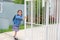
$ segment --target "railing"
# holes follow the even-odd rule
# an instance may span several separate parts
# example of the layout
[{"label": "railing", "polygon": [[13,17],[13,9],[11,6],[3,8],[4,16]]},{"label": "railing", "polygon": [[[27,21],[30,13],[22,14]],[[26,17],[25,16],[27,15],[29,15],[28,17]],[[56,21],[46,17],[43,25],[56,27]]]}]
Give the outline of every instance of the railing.
[{"label": "railing", "polygon": [[[51,24],[57,24],[58,18],[57,7],[56,9],[57,5],[56,3],[52,4],[51,5],[51,1],[38,0],[37,1],[33,1],[33,9],[32,7],[33,11],[33,17],[32,15],[33,19],[33,24],[45,24],[46,26],[46,23]],[[27,5],[26,3],[27,6],[26,11],[27,9],[26,13],[27,11],[27,18],[28,16],[27,21],[27,23],[31,22],[31,1],[26,1]],[[52,5],[53,5],[53,6],[52,7]]]},{"label": "railing", "polygon": [[[45,35],[46,39],[44,40],[50,40],[49,38],[51,38],[51,39],[52,40],[58,40],[57,36],[58,37],[57,33],[58,35],[58,27],[57,27],[59,23],[59,15],[57,7],[57,0],[34,0],[30,1],[32,0],[28,1],[25,0],[25,11],[26,15],[25,16],[27,15],[28,16],[27,20],[25,20],[26,25],[25,23],[25,29],[26,29],[28,24],[31,25],[31,28],[35,27],[33,26],[35,25],[45,25],[46,29],[45,32],[47,33],[45,34],[46,36]],[[55,38],[52,38],[52,36],[49,36],[52,35],[53,34],[53,32],[55,36],[53,36]],[[30,30],[32,31],[34,30],[32,29]],[[32,32],[32,36],[33,34],[33,32]],[[43,26],[39,26],[41,27]],[[50,32],[51,30],[51,34]],[[27,6],[26,7],[26,5],[27,5]],[[57,26],[54,26],[55,25]],[[29,26],[28,25],[28,27],[29,27]],[[33,37],[32,38],[33,40]]]}]

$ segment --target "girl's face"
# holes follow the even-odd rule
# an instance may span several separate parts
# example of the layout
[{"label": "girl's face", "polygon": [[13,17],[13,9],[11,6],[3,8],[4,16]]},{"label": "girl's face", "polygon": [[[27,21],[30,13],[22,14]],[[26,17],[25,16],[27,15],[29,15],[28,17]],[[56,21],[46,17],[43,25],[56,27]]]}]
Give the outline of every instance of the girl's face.
[{"label": "girl's face", "polygon": [[19,15],[21,16],[22,15],[22,11],[19,11],[18,14]]}]

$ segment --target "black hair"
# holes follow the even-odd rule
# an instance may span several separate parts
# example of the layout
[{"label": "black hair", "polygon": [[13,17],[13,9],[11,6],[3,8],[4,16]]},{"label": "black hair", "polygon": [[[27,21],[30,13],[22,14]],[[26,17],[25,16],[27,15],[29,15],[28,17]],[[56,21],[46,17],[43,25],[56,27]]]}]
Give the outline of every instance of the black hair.
[{"label": "black hair", "polygon": [[18,10],[17,13],[20,11],[22,12],[22,10]]}]

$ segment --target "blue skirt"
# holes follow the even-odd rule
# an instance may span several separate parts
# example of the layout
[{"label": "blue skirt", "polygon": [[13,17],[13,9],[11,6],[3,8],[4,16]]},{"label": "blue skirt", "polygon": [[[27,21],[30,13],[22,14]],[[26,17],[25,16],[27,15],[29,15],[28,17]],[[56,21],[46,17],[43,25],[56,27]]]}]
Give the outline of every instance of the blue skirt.
[{"label": "blue skirt", "polygon": [[13,31],[17,31],[15,32],[19,31],[19,26],[13,25]]}]

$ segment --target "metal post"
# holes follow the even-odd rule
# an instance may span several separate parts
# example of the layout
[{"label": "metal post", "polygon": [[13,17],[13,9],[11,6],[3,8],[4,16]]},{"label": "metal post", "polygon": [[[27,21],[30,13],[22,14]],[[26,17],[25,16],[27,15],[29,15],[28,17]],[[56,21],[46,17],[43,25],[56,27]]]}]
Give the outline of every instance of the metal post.
[{"label": "metal post", "polygon": [[31,34],[31,40],[33,40],[33,0],[31,0],[31,32],[32,36]]},{"label": "metal post", "polygon": [[46,40],[48,40],[48,31],[49,19],[49,0],[45,1],[47,2],[46,5]]},{"label": "metal post", "polygon": [[[25,22],[24,23],[25,35],[25,40],[26,40],[26,19],[24,20]],[[24,12],[25,12],[24,16],[26,16],[26,0],[24,2]]]},{"label": "metal post", "polygon": [[38,0],[37,2],[37,25],[38,23]]},{"label": "metal post", "polygon": [[40,23],[40,0],[39,1],[39,25]]},{"label": "metal post", "polygon": [[57,6],[58,2],[57,4],[58,0],[56,0],[56,7],[57,19],[57,29],[56,36],[57,36],[56,40],[58,40],[58,31],[59,25],[58,20],[59,16],[58,11],[58,4]]},{"label": "metal post", "polygon": [[46,25],[50,24],[49,23],[49,2],[47,1],[46,7],[47,5],[46,10]]}]

